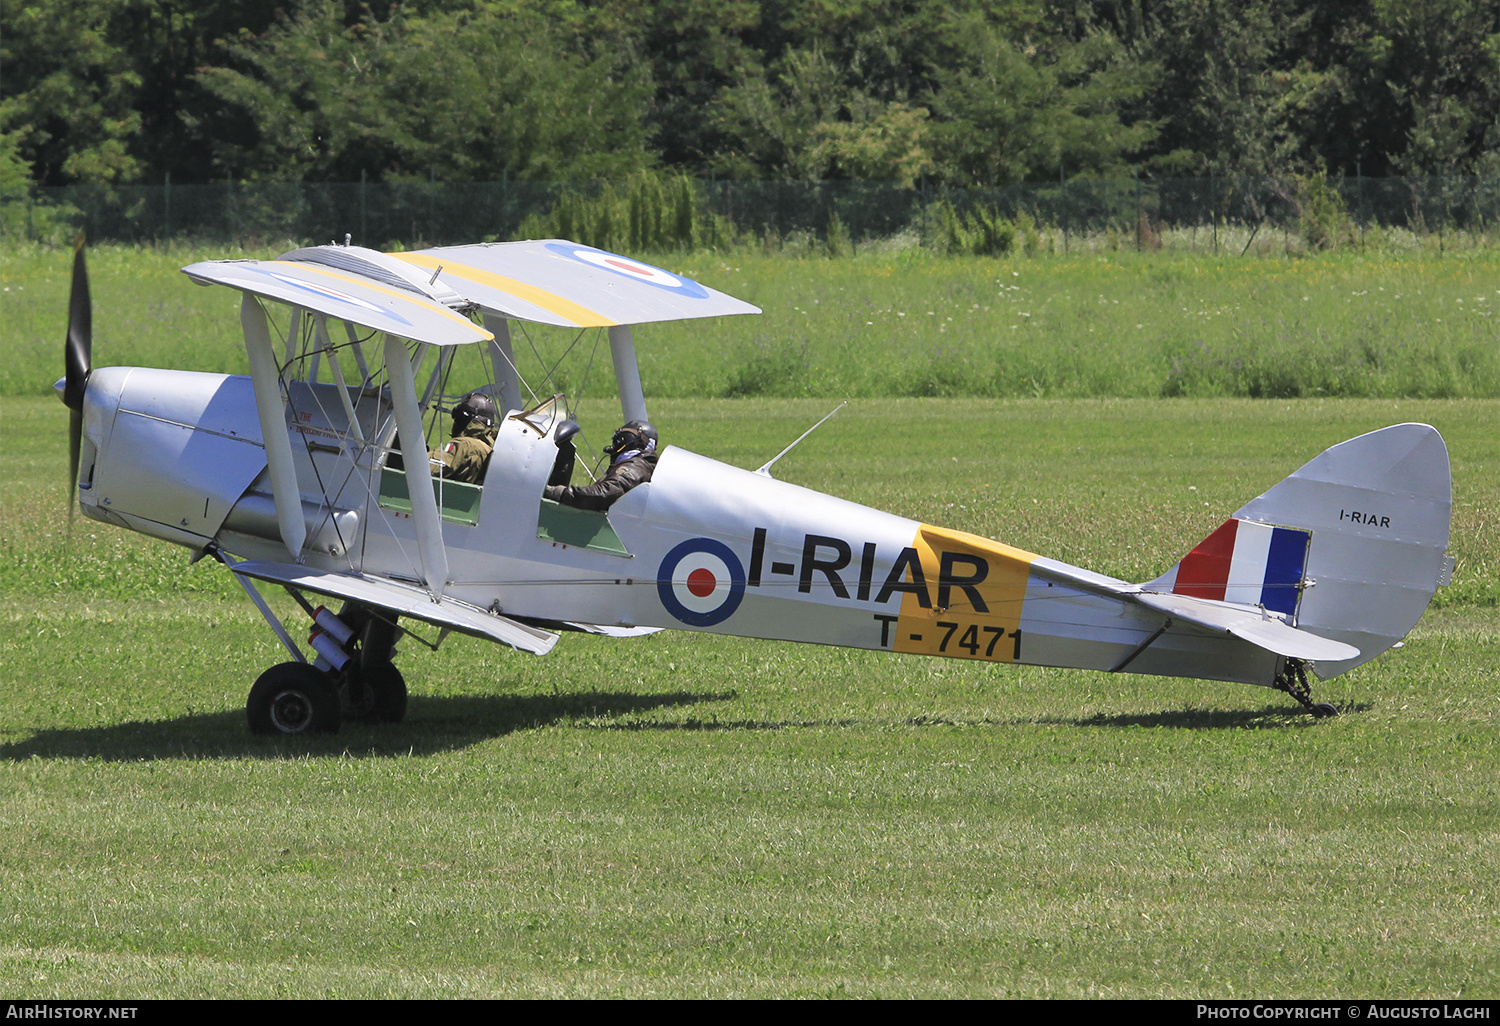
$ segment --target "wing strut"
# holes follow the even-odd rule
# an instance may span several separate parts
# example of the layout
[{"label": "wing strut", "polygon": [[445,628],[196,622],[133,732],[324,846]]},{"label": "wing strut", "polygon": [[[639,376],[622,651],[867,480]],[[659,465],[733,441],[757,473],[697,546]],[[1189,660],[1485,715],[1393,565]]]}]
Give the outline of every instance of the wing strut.
[{"label": "wing strut", "polygon": [[315,317],[317,341],[321,349],[325,353],[336,383],[348,426],[348,429],[362,448],[366,443],[354,407],[349,395],[349,390],[333,345],[328,334],[325,315]]},{"label": "wing strut", "polygon": [[625,421],[638,420],[649,420],[638,368],[631,329],[628,325],[616,325],[609,328],[609,336],[612,358]]},{"label": "wing strut", "polygon": [[1108,672],[1115,673],[1121,672],[1163,634],[1173,626],[1173,618],[1169,616],[1157,630],[1143,641],[1131,652],[1114,666]]},{"label": "wing strut", "polygon": [[403,339],[387,333],[385,343],[385,363],[390,385],[391,399],[396,417],[412,513],[417,533],[424,580],[434,601],[440,601],[445,590],[448,567],[437,506],[433,488],[420,411],[417,404],[412,366]]},{"label": "wing strut", "polygon": [[242,326],[265,449],[280,534],[293,560],[300,562],[306,535],[301,499],[285,415],[279,375],[266,316],[256,296],[246,291],[243,296],[241,308]]},{"label": "wing strut", "polygon": [[485,312],[484,325],[494,336],[489,345],[493,377],[499,388],[500,409],[503,415],[526,408],[522,401],[520,384],[513,355],[509,319]]},{"label": "wing strut", "polygon": [[215,559],[231,571],[231,576],[239,583],[256,606],[269,626],[296,662],[304,663],[309,662],[292,639],[285,627],[247,576],[233,572],[236,562],[220,550],[215,545],[211,545],[208,550]]},{"label": "wing strut", "polygon": [[[285,348],[285,354],[282,363],[283,370],[280,377],[283,386],[288,385],[292,378],[292,370],[295,359],[300,353],[302,317],[304,312],[301,307],[291,306]],[[241,296],[248,297],[252,293],[244,292]]]}]

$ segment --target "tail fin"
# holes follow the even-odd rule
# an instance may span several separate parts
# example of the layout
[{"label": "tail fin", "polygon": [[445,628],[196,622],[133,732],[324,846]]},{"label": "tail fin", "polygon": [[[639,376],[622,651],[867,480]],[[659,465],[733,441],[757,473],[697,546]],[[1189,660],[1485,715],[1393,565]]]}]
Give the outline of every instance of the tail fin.
[{"label": "tail fin", "polygon": [[1425,424],[1401,424],[1366,434],[1330,448],[1264,494],[1244,506],[1165,575],[1143,586],[1144,590],[1262,606],[1303,630],[1359,648],[1358,658],[1316,664],[1317,676],[1327,679],[1371,659],[1405,637],[1423,613],[1437,587],[1447,584],[1454,562],[1446,555],[1451,511],[1451,481],[1447,449],[1437,430]]}]

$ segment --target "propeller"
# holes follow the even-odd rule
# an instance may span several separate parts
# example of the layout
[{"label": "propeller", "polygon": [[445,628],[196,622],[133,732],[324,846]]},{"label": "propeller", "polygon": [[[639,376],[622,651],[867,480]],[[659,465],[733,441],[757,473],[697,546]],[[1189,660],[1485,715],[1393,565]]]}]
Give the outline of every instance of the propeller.
[{"label": "propeller", "polygon": [[[70,296],[68,325],[65,346],[65,373],[62,401],[70,408],[69,440],[70,457],[69,492],[73,491],[78,479],[83,423],[84,396],[91,371],[92,331],[91,304],[85,258],[85,236],[80,230],[75,243],[75,255]],[[71,514],[73,500],[70,495],[69,505]]]}]

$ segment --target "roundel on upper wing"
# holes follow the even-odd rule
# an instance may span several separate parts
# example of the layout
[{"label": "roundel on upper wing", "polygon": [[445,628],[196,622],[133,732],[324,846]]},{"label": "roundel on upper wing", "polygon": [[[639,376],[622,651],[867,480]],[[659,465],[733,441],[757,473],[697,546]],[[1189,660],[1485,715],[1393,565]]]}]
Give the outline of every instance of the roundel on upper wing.
[{"label": "roundel on upper wing", "polygon": [[547,243],[546,249],[570,259],[612,272],[628,279],[652,285],[676,293],[694,298],[707,298],[708,292],[703,286],[658,267],[605,251],[571,244]]},{"label": "roundel on upper wing", "polygon": [[672,616],[685,624],[702,627],[715,625],[727,619],[736,611],[745,593],[745,574],[738,557],[723,543],[708,538],[698,538],[683,542],[673,548],[662,561],[657,576],[658,592],[663,605]]}]

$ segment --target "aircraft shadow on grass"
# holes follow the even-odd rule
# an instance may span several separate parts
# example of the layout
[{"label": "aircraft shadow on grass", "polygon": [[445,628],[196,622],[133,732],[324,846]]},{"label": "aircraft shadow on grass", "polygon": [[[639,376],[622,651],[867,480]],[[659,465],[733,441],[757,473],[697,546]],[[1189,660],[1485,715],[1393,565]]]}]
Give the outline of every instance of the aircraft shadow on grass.
[{"label": "aircraft shadow on grass", "polygon": [[[23,741],[0,747],[0,758],[16,762],[34,758],[128,761],[221,758],[279,758],[289,755],[340,753],[349,756],[430,755],[464,748],[519,731],[567,724],[605,731],[758,731],[857,726],[857,719],[782,720],[698,718],[640,721],[619,719],[633,714],[735,699],[738,693],[694,694],[680,691],[656,694],[592,693],[520,696],[414,697],[408,726],[354,726],[343,735],[310,734],[293,737],[255,738],[242,734],[243,713],[239,711],[191,715],[151,722],[132,721],[111,726],[40,731]],[[1260,730],[1310,726],[1313,722],[1282,706],[1268,705],[1254,709],[1232,710],[1183,709],[1144,713],[1002,720],[923,716],[904,720],[906,726],[985,726],[999,728],[1044,725],[1068,727],[1157,727],[1196,730]],[[1369,704],[1350,704],[1346,712],[1369,711]]]},{"label": "aircraft shadow on grass", "polygon": [[[1097,714],[1074,717],[1047,717],[1035,722],[1063,726],[1088,727],[1161,727],[1203,730],[1240,729],[1283,729],[1290,726],[1300,727],[1312,725],[1314,721],[1308,720],[1297,712],[1280,705],[1266,705],[1256,709],[1222,710],[1187,709],[1113,715]],[[1346,713],[1369,711],[1371,705],[1350,703],[1343,706],[1342,711]]]},{"label": "aircraft shadow on grass", "polygon": [[[679,691],[650,694],[598,691],[547,695],[412,696],[407,725],[351,725],[339,735],[311,733],[287,737],[258,738],[244,735],[244,711],[193,714],[151,722],[135,721],[100,727],[43,730],[18,743],[0,746],[0,759],[22,761],[35,757],[128,761],[215,758],[280,758],[287,755],[342,753],[352,756],[386,757],[402,754],[432,754],[459,749],[519,731],[563,724],[605,720],[663,709],[737,698],[735,692],[700,694]],[[632,723],[609,723],[611,729],[637,729]]]}]

